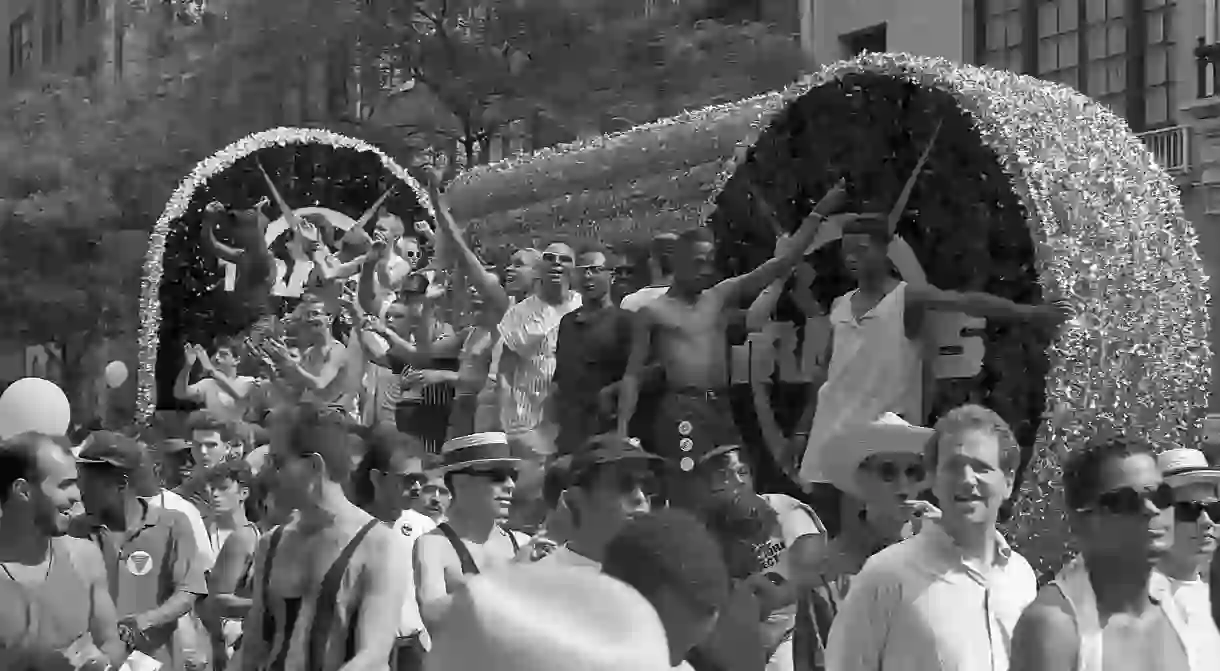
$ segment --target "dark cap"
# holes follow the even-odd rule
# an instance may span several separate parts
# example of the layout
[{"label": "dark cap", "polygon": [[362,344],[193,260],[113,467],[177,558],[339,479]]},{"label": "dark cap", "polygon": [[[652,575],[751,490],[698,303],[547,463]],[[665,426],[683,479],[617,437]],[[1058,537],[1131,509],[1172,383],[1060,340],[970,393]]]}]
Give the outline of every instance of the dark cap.
[{"label": "dark cap", "polygon": [[590,438],[578,452],[573,455],[570,470],[570,481],[578,481],[589,473],[594,468],[602,465],[627,461],[661,461],[661,458],[643,449],[638,439],[621,437],[615,434],[603,434]]},{"label": "dark cap", "polygon": [[89,435],[81,445],[77,463],[84,465],[105,465],[118,469],[127,475],[137,495],[142,497],[155,496],[161,489],[153,471],[151,460],[145,447],[135,439],[110,431],[95,431]]}]

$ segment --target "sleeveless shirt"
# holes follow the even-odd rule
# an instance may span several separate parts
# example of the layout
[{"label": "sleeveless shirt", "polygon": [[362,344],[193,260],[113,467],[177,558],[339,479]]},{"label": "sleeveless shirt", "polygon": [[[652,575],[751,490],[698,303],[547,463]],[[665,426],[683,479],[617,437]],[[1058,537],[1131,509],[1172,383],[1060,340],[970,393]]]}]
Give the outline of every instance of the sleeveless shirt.
[{"label": "sleeveless shirt", "polygon": [[316,592],[303,597],[273,598],[269,593],[268,587],[283,529],[279,526],[272,532],[263,569],[258,579],[263,605],[262,635],[268,653],[264,662],[255,667],[260,671],[336,671],[355,655],[357,620],[360,608],[359,591],[359,574],[348,570],[356,551],[369,532],[380,522],[374,518],[364,525],[350,540],[327,571]]},{"label": "sleeveless shirt", "polygon": [[[1094,592],[1083,558],[1077,557],[1061,570],[1052,582],[1059,590],[1071,609],[1080,643],[1076,671],[1113,671],[1142,670],[1145,666],[1140,659],[1132,659],[1130,665],[1118,667],[1114,666],[1114,658],[1105,654],[1104,635]],[[1166,671],[1203,671],[1202,660],[1192,660],[1186,646],[1184,623],[1176,609],[1165,578],[1155,571],[1150,575],[1149,594],[1156,601],[1161,615],[1159,650],[1147,651],[1149,656],[1155,656],[1158,661],[1156,668]]]},{"label": "sleeveless shirt", "polygon": [[922,424],[923,384],[922,354],[919,342],[907,337],[905,321],[905,295],[909,285],[901,282],[858,320],[852,312],[851,300],[859,291],[854,290],[835,300],[829,317],[833,331],[833,350],[826,382],[819,389],[815,416],[801,466],[800,479],[806,482],[821,482],[825,480],[820,464],[821,453],[842,427],[852,423],[873,421],[885,412],[894,412],[913,424]]},{"label": "sleeveless shirt", "polygon": [[21,582],[14,579],[7,569],[0,571],[0,579],[14,582],[30,602],[31,619],[26,642],[35,647],[63,652],[80,643],[82,638],[88,635],[89,620],[91,613],[89,608],[81,608],[81,599],[89,594],[88,586],[76,566],[76,561],[72,545],[80,541],[66,536],[51,538],[48,572],[45,579],[36,583]]}]

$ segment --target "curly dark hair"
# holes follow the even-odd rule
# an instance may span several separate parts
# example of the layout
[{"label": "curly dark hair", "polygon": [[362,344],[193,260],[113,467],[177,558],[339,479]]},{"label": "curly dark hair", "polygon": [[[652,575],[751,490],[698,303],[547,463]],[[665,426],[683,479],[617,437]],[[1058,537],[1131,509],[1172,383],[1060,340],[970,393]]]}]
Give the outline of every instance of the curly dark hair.
[{"label": "curly dark hair", "polygon": [[651,601],[657,598],[662,589],[669,588],[681,593],[694,603],[709,609],[718,609],[726,602],[729,592],[729,575],[717,542],[700,521],[689,513],[674,509],[665,509],[632,518],[606,547],[602,571],[630,585]]},{"label": "curly dark hair", "polygon": [[702,516],[707,528],[720,544],[726,565],[732,578],[741,579],[756,573],[760,569],[758,548],[770,540],[778,526],[778,517],[774,509],[760,496],[750,493],[738,492],[711,497],[703,507]]},{"label": "curly dark hair", "polygon": [[1063,466],[1063,480],[1065,501],[1069,510],[1079,510],[1093,503],[1101,493],[1101,472],[1107,462],[1142,454],[1154,457],[1155,453],[1152,445],[1143,439],[1122,435],[1097,436],[1084,446],[1070,452]]}]

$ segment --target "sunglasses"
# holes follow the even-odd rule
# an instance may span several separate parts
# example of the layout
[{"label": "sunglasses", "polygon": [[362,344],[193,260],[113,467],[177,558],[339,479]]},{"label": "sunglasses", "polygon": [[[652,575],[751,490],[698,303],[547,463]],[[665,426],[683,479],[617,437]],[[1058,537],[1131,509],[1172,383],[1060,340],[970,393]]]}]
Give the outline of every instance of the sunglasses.
[{"label": "sunglasses", "polygon": [[1195,501],[1180,501],[1174,503],[1175,517],[1176,521],[1190,523],[1197,522],[1201,517],[1205,511],[1212,522],[1220,522],[1220,501],[1205,502]]},{"label": "sunglasses", "polygon": [[914,482],[923,482],[927,476],[927,469],[921,464],[910,464],[903,468],[898,463],[891,461],[879,461],[862,464],[861,469],[872,473],[885,483],[892,483],[898,480],[899,476],[904,476],[908,480]]},{"label": "sunglasses", "polygon": [[[1174,505],[1174,497],[1172,487],[1166,484],[1162,484],[1156,488],[1137,490],[1132,487],[1125,487],[1103,493],[1097,497],[1097,501],[1093,509],[1116,515],[1134,515],[1144,513],[1149,502],[1160,512]],[[1090,508],[1083,508],[1081,512],[1087,512]]]},{"label": "sunglasses", "polygon": [[517,481],[519,473],[516,468],[503,468],[467,469],[455,471],[455,473],[468,475],[474,477],[479,477],[486,478],[500,484],[510,479]]},{"label": "sunglasses", "polygon": [[570,264],[574,263],[574,259],[571,255],[563,254],[558,254],[550,252],[542,253],[542,260],[548,263],[555,263]]},{"label": "sunglasses", "polygon": [[588,265],[586,266],[577,266],[576,268],[579,272],[589,274],[601,274],[606,272],[607,268],[603,265]]},{"label": "sunglasses", "polygon": [[408,250],[403,253],[404,257],[413,259],[421,257],[421,252],[414,250]]}]

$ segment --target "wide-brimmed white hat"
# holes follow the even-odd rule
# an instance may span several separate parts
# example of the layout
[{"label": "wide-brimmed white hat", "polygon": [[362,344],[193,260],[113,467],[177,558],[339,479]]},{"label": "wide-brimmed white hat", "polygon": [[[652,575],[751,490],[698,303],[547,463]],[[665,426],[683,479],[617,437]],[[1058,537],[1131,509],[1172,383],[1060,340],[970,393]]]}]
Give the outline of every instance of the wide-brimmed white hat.
[{"label": "wide-brimmed white hat", "polygon": [[631,587],[604,574],[586,568],[522,563],[475,576],[456,597],[442,624],[433,631],[433,644],[425,664],[425,671],[471,671],[484,669],[502,671],[670,671],[668,644],[664,628],[651,604]]},{"label": "wide-brimmed white hat", "polygon": [[927,442],[934,433],[933,429],[911,425],[895,414],[886,412],[875,421],[846,426],[825,445],[819,461],[825,478],[838,489],[858,498],[863,498],[857,479],[860,464],[871,456],[881,454],[923,454]]},{"label": "wide-brimmed white hat", "polygon": [[1191,448],[1175,448],[1164,452],[1159,455],[1157,460],[1165,482],[1174,487],[1201,482],[1212,484],[1220,484],[1220,470],[1210,465],[1203,451]]},{"label": "wide-brimmed white hat", "polygon": [[499,464],[518,465],[522,459],[513,456],[505,432],[483,432],[453,438],[442,444],[441,457],[442,464],[435,471],[442,473],[478,466]]}]

